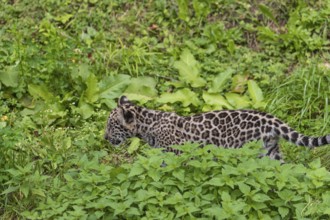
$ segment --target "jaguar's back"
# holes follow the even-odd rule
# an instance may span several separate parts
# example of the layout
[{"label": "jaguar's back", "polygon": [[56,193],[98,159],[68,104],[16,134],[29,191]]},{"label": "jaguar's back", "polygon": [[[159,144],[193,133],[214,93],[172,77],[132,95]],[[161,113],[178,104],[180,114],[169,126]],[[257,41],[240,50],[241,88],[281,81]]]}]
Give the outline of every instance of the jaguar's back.
[{"label": "jaguar's back", "polygon": [[169,149],[171,145],[180,145],[187,142],[196,142],[202,145],[212,144],[229,148],[238,148],[250,141],[255,140],[262,140],[267,151],[266,155],[276,159],[281,159],[278,145],[278,141],[280,137],[292,142],[297,145],[311,147],[321,146],[330,143],[330,135],[319,137],[309,137],[299,133],[275,117],[269,114],[251,110],[234,110],[214,111],[186,117],[180,116],[174,113],[151,110],[137,106],[132,103],[124,96],[119,99],[117,108],[112,111],[109,117],[105,134],[105,138],[115,145],[119,144],[129,137],[136,136],[143,139],[153,147],[161,147]]}]

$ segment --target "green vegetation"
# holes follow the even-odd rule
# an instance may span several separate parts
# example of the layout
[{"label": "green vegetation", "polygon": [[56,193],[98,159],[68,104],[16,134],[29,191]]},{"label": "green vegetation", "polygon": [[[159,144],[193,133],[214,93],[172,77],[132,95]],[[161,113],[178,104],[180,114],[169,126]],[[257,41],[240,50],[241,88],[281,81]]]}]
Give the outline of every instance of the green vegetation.
[{"label": "green vegetation", "polygon": [[[32,0],[8,1],[2,0],[0,5],[0,215],[5,219],[21,218],[34,219],[168,219],[217,218],[254,219],[327,219],[330,214],[330,146],[312,150],[282,142],[282,151],[288,163],[282,166],[267,158],[257,159],[260,149],[256,143],[239,150],[228,150],[214,148],[198,149],[193,146],[185,146],[187,152],[179,157],[146,147],[137,138],[120,148],[115,148],[103,140],[104,129],[109,111],[116,106],[116,98],[123,94],[148,107],[177,112],[184,115],[215,109],[253,108],[272,113],[305,134],[318,136],[330,133],[330,95],[329,32],[330,4],[326,1],[302,1],[266,0],[244,1],[215,0],[205,1],[199,0],[147,1],[117,0],[113,1],[89,0],[65,1],[54,0],[36,1]],[[159,167],[164,159],[168,167]]]}]

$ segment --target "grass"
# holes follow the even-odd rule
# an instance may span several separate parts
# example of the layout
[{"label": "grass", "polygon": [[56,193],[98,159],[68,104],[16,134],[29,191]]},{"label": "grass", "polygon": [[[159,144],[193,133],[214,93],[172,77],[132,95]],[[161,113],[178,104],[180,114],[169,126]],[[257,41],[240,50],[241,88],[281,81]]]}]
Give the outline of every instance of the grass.
[{"label": "grass", "polygon": [[[113,169],[126,175],[124,170],[148,147],[135,139],[120,148],[114,148],[103,140],[104,129],[109,111],[115,107],[117,98],[123,94],[147,107],[174,111],[185,115],[213,109],[246,107],[269,112],[275,115],[302,133],[317,136],[329,134],[329,31],[329,6],[323,1],[316,1],[312,5],[303,1],[295,2],[259,0],[255,1],[184,1],[109,1],[100,0],[77,2],[20,0],[22,1],[2,1],[0,8],[0,158],[0,214],[4,219],[23,218],[22,212],[34,210],[46,201],[49,206],[56,197],[61,202],[61,190],[71,180],[67,175],[75,175],[85,169],[81,180],[71,183],[82,190],[90,184],[108,177],[106,172]],[[308,165],[312,160],[320,158],[322,166],[330,170],[330,155],[329,146],[310,151],[282,141],[282,150],[289,163]],[[70,217],[62,215],[66,219],[74,218],[77,204],[66,207]],[[106,218],[99,211],[93,218]],[[98,180],[94,179],[93,172],[98,173]],[[51,185],[52,191],[46,190]]]}]

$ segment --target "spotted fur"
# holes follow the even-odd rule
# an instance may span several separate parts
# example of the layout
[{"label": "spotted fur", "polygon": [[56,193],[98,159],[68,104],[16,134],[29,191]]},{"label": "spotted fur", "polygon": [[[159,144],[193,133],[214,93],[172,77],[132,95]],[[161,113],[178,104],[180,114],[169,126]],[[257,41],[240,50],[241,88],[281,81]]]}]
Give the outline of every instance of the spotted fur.
[{"label": "spotted fur", "polygon": [[112,145],[119,145],[129,138],[134,136],[144,139],[151,147],[162,147],[171,150],[171,145],[180,145],[189,142],[196,142],[202,145],[212,144],[218,146],[222,146],[226,148],[239,148],[246,143],[253,140],[262,140],[267,153],[265,154],[271,158],[280,160],[281,156],[279,151],[278,142],[279,138],[283,138],[299,146],[314,147],[330,144],[330,135],[319,137],[310,137],[299,133],[275,117],[266,113],[250,110],[235,110],[213,111],[186,117],[180,116],[175,113],[152,110],[135,105],[124,96],[118,100],[118,106],[110,114],[105,133],[105,137]]}]

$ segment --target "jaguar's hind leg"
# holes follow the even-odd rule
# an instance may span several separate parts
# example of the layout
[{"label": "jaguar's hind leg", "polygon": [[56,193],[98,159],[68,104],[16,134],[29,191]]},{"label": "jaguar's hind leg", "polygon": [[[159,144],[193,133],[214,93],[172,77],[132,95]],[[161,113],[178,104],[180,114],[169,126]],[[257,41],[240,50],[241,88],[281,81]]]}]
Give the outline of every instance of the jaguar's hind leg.
[{"label": "jaguar's hind leg", "polygon": [[279,152],[279,147],[278,143],[279,139],[278,137],[264,137],[263,140],[263,146],[266,150],[267,152],[261,156],[268,156],[272,159],[280,160],[283,163],[282,157],[280,151]]}]

